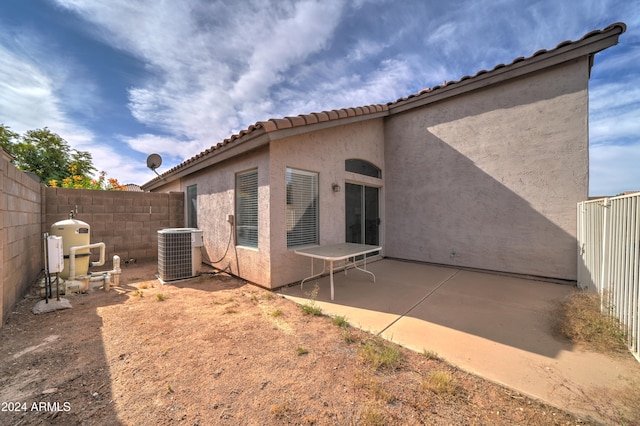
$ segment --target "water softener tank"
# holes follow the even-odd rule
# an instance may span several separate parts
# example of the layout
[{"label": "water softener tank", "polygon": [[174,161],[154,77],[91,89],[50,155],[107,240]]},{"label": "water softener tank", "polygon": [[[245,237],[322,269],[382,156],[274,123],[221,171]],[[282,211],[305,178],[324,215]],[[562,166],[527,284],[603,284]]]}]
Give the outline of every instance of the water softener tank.
[{"label": "water softener tank", "polygon": [[[71,247],[90,245],[90,226],[86,223],[82,221],[71,218],[69,219],[60,221],[53,224],[50,230],[50,235],[54,235],[62,237],[64,261],[64,268],[60,275],[61,278],[68,279],[69,275],[69,255]],[[76,251],[75,262],[75,276],[87,275],[91,253],[89,248]]]}]

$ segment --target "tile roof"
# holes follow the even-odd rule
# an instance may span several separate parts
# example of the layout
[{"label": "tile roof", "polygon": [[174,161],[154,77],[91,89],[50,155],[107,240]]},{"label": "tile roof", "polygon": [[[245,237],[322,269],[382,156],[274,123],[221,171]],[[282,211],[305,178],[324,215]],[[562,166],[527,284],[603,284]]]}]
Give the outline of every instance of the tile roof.
[{"label": "tile roof", "polygon": [[264,121],[259,121],[236,134],[184,161],[143,185],[143,188],[161,180],[166,177],[187,168],[200,160],[215,154],[221,149],[232,143],[236,144],[260,135],[267,133],[325,122],[382,113],[389,113],[393,107],[436,93],[445,88],[459,86],[470,80],[476,80],[483,76],[493,74],[541,56],[552,54],[565,47],[575,45],[593,37],[608,33],[617,29],[623,34],[626,30],[626,24],[619,22],[610,25],[601,30],[591,31],[578,40],[574,41],[567,40],[560,43],[553,49],[549,50],[543,49],[537,51],[529,57],[518,57],[509,64],[499,64],[490,70],[481,70],[473,76],[465,76],[456,81],[446,81],[441,85],[424,89],[419,92],[386,104],[378,104],[298,115],[294,117],[274,118]]},{"label": "tile roof", "polygon": [[160,180],[165,176],[172,174],[207,156],[212,155],[222,148],[232,143],[237,143],[251,135],[267,133],[276,131],[286,129],[342,119],[368,115],[376,113],[383,113],[388,112],[388,105],[376,104],[372,105],[303,114],[294,117],[274,118],[264,121],[260,121],[237,133],[177,165],[143,185],[143,187]]}]

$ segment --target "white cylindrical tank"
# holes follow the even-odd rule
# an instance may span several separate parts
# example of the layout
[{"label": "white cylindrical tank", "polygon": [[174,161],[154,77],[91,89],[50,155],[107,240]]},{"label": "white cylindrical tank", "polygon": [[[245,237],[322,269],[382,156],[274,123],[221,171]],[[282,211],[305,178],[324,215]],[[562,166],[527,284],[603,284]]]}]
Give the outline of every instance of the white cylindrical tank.
[{"label": "white cylindrical tank", "polygon": [[[86,223],[82,221],[74,219],[67,219],[55,223],[51,226],[50,235],[62,236],[64,259],[64,268],[60,275],[61,278],[68,279],[69,275],[69,255],[71,247],[90,245],[90,226]],[[75,276],[85,275],[88,273],[89,263],[91,254],[89,248],[76,251],[75,262]]]}]

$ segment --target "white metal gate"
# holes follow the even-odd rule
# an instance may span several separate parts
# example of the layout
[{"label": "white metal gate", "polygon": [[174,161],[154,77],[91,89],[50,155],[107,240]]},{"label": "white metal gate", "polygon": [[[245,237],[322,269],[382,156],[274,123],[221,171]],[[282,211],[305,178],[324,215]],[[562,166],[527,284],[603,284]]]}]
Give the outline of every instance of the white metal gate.
[{"label": "white metal gate", "polygon": [[605,308],[619,319],[626,333],[628,347],[640,362],[640,193],[616,197],[600,199],[578,203],[577,215],[578,231],[578,284],[579,288],[595,290],[609,303]]}]

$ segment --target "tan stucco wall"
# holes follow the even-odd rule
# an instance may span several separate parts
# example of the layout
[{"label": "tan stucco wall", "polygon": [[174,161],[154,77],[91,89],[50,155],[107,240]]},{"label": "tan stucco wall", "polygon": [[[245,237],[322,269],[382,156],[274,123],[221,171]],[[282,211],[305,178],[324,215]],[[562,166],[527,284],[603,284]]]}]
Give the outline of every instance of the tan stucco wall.
[{"label": "tan stucco wall", "polygon": [[[376,119],[322,130],[275,141],[270,144],[271,156],[270,174],[271,184],[271,279],[272,286],[276,287],[292,283],[310,275],[311,266],[310,259],[299,256],[286,247],[286,168],[290,167],[319,173],[319,211],[320,245],[345,242],[345,182],[361,183],[381,188],[381,199],[385,190],[383,184],[386,173],[384,162],[383,119]],[[382,169],[382,180],[345,172],[345,160],[350,158],[362,159],[372,163]],[[332,183],[338,183],[342,190],[336,193],[332,191]],[[384,242],[384,227],[380,227],[380,238]],[[381,202],[381,217],[384,224],[384,210]],[[320,261],[317,266],[322,267]]]},{"label": "tan stucco wall", "polygon": [[[183,178],[180,184],[180,190],[186,192],[188,186],[197,184],[198,228],[203,230],[204,247],[203,260],[218,268],[226,270],[233,274],[265,287],[269,287],[271,276],[270,272],[269,253],[270,245],[269,234],[270,212],[268,208],[269,192],[269,147],[264,147],[258,150],[234,158]],[[258,248],[249,248],[235,245],[235,233],[227,220],[228,215],[235,215],[235,179],[236,173],[245,171],[258,168],[259,202],[258,218],[259,226]],[[229,246],[230,232],[232,241]]]},{"label": "tan stucco wall", "polygon": [[391,257],[566,279],[576,279],[575,204],[588,196],[588,59],[584,58],[552,69],[390,117],[385,128],[386,194],[387,223],[385,253]]}]

